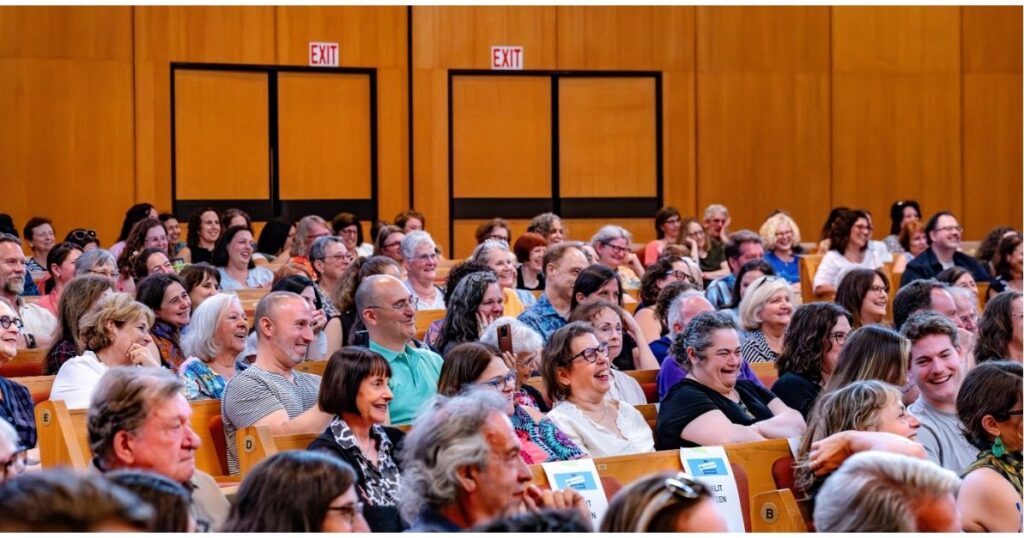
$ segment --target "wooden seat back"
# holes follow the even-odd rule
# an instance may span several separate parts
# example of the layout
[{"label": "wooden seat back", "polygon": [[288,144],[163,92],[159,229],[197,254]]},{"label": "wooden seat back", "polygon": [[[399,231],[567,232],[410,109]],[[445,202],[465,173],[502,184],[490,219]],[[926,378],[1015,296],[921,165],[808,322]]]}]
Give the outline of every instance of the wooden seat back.
[{"label": "wooden seat back", "polygon": [[[648,403],[653,404],[658,402],[657,393],[657,376],[660,370],[656,369],[649,369],[647,370],[627,370],[623,372],[636,380],[639,384],[647,397]],[[545,385],[542,376],[534,376],[527,379],[525,383],[537,389],[546,399]],[[546,402],[550,405],[552,402]]]},{"label": "wooden seat back", "polygon": [[22,385],[29,389],[34,403],[38,404],[48,399],[51,392],[53,383],[55,376],[51,375],[49,376],[30,376],[26,377],[10,378],[11,381]]},{"label": "wooden seat back", "polygon": [[446,310],[442,309],[436,309],[434,310],[421,310],[416,312],[415,322],[416,324],[416,338],[419,340],[423,340],[425,334],[431,324],[435,321],[441,319],[445,316]]},{"label": "wooden seat back", "polygon": [[22,377],[39,376],[43,375],[44,364],[47,350],[40,348],[30,349],[18,350],[17,355],[6,363],[0,366],[0,376],[7,378]]},{"label": "wooden seat back", "polygon": [[322,376],[328,362],[328,360],[307,360],[296,366],[295,369],[299,371],[316,375]]},{"label": "wooden seat back", "polygon": [[[87,468],[92,456],[88,440],[87,417],[87,409],[68,409],[64,401],[46,400],[37,405],[35,411],[41,462],[44,468],[64,465],[79,468]],[[199,400],[190,403],[193,413],[189,423],[200,439],[201,443],[195,454],[196,467],[211,475],[218,476],[224,474],[210,431],[210,424],[212,417],[220,415],[220,400]]]},{"label": "wooden seat back", "polygon": [[765,387],[770,389],[779,376],[774,362],[756,362],[754,363],[749,363],[751,369]]},{"label": "wooden seat back", "polygon": [[816,298],[813,292],[813,279],[823,256],[819,254],[802,254],[799,259],[799,267],[801,298],[801,304],[806,304],[815,301]]},{"label": "wooden seat back", "polygon": [[236,437],[238,459],[240,475],[243,478],[261,461],[280,452],[290,450],[305,450],[313,440],[317,438],[321,432],[312,432],[282,435],[272,435],[268,426],[259,425],[243,428]]},{"label": "wooden seat back", "polygon": [[989,293],[990,283],[982,281],[976,283],[978,291],[977,302],[977,310],[979,314],[982,313],[987,303]]}]

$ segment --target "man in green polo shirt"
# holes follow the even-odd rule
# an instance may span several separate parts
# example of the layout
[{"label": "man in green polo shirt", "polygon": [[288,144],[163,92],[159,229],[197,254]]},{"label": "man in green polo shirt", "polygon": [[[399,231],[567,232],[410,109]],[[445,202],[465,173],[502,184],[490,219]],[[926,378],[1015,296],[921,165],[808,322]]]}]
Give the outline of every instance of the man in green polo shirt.
[{"label": "man in green polo shirt", "polygon": [[394,397],[390,405],[391,424],[402,424],[411,423],[421,409],[435,394],[443,360],[439,355],[424,347],[417,347],[413,342],[416,332],[415,318],[416,312],[416,298],[400,280],[390,275],[374,275],[363,280],[355,294],[356,307],[367,329],[369,338],[369,349],[381,354],[391,366],[392,372],[389,384]]}]

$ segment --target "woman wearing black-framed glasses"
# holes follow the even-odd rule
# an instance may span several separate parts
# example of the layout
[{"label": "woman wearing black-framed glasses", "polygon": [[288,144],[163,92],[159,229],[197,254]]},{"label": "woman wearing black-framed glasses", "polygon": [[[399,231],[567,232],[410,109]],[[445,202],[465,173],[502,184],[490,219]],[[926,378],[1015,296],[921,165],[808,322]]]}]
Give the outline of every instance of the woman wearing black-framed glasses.
[{"label": "woman wearing black-framed glasses", "polygon": [[650,428],[638,410],[628,403],[607,397],[613,382],[611,362],[608,356],[608,343],[600,343],[590,323],[578,321],[567,324],[552,334],[544,351],[541,369],[548,398],[554,403],[548,417],[578,445],[593,457],[654,452],[654,439]]},{"label": "woman wearing black-framed glasses", "polygon": [[728,532],[725,522],[712,501],[708,488],[685,473],[679,472],[663,472],[642,477],[622,489],[612,498],[600,528],[601,532]]}]

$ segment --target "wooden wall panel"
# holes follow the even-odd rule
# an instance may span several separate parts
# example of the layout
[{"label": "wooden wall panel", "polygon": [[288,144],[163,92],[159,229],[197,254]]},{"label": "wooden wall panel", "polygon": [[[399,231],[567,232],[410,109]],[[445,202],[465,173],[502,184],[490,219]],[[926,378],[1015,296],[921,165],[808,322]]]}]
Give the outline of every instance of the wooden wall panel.
[{"label": "wooden wall panel", "polygon": [[285,200],[354,198],[359,199],[371,199],[370,110],[370,88],[368,76],[319,73],[279,73],[278,78],[278,92],[280,197]]},{"label": "wooden wall panel", "polygon": [[468,76],[453,79],[453,196],[461,198],[523,198],[551,196],[551,83],[548,77],[490,77]]},{"label": "wooden wall panel", "polygon": [[268,88],[267,76],[262,73],[178,70],[175,76],[176,163],[177,171],[176,186],[178,199],[191,200],[216,199],[266,199],[270,196],[269,181],[270,174]]},{"label": "wooden wall panel", "polygon": [[698,212],[711,203],[722,203],[730,209],[733,230],[745,228],[757,230],[773,208],[786,208],[800,224],[820,227],[829,207],[829,7],[698,7],[697,12],[697,114]]},{"label": "wooden wall panel", "polygon": [[[377,69],[378,173],[378,210],[383,218],[389,218],[409,206],[409,153],[407,55],[407,8],[403,6],[384,7],[336,6],[280,6],[276,8],[277,62],[288,65],[308,65],[308,43],[312,41],[338,42],[340,50],[340,65],[350,67],[373,67]],[[334,197],[350,197],[341,192]]]},{"label": "wooden wall panel", "polygon": [[105,246],[115,243],[124,210],[134,202],[132,104],[131,7],[4,7],[0,9],[0,176],[4,191],[0,211],[10,214],[19,230],[32,215],[51,217],[59,240],[73,227],[86,226],[95,228]]},{"label": "wooden wall panel", "polygon": [[653,197],[657,195],[657,140],[655,79],[651,78],[564,78],[559,81],[559,101],[560,193],[562,197]]},{"label": "wooden wall panel", "polygon": [[555,69],[557,56],[556,33],[556,10],[552,7],[444,7],[414,6],[412,10],[413,50],[413,170],[415,181],[414,206],[424,213],[430,225],[429,230],[439,244],[445,245],[448,235],[448,158],[447,69],[489,69],[489,56],[492,45],[518,45],[524,47],[524,64],[527,69]]},{"label": "wooden wall panel", "polygon": [[980,238],[995,226],[1008,224],[1020,227],[1022,220],[1022,164],[1023,156],[1022,125],[1022,7],[966,7],[962,8],[963,48],[963,215],[961,219],[967,237]]},{"label": "wooden wall panel", "polygon": [[140,6],[134,8],[135,80],[135,104],[136,201],[150,201],[163,210],[169,209],[171,201],[170,100],[170,62],[272,64],[276,62],[274,41],[275,31],[273,7],[224,7]]},{"label": "wooden wall panel", "polygon": [[684,214],[695,214],[696,172],[694,70],[695,8],[682,6],[663,7],[589,6],[558,6],[558,69],[615,70],[657,70],[662,72],[663,138],[663,192],[665,205],[674,205]]},{"label": "wooden wall panel", "polygon": [[875,216],[877,239],[887,234],[889,205],[895,199],[916,198],[926,216],[944,208],[961,215],[960,18],[958,7],[834,7],[833,12],[833,148],[833,204],[869,208]]}]

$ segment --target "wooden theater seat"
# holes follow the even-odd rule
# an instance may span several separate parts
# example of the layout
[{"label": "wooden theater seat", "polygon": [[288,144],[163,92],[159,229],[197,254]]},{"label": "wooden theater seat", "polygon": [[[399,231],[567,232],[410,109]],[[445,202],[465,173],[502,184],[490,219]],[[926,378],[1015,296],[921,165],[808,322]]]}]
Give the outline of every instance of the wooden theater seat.
[{"label": "wooden theater seat", "polygon": [[749,364],[753,372],[761,381],[765,387],[770,389],[779,376],[774,362],[758,362]]},{"label": "wooden theater seat", "polygon": [[16,356],[6,363],[0,366],[0,376],[7,378],[38,376],[42,376],[47,349],[36,348],[30,349],[19,350]]},{"label": "wooden theater seat", "polygon": [[30,376],[26,377],[10,378],[11,381],[22,385],[29,389],[33,399],[34,403],[38,404],[48,399],[51,392],[53,383],[55,376],[52,375],[48,376]]},{"label": "wooden theater seat", "polygon": [[295,367],[296,370],[320,376],[322,376],[328,362],[328,360],[306,360]]},{"label": "wooden theater seat", "polygon": [[441,319],[445,316],[446,310],[442,309],[436,309],[434,310],[421,310],[416,312],[415,322],[416,326],[416,338],[419,340],[423,340],[425,334],[431,324],[435,321]]}]

